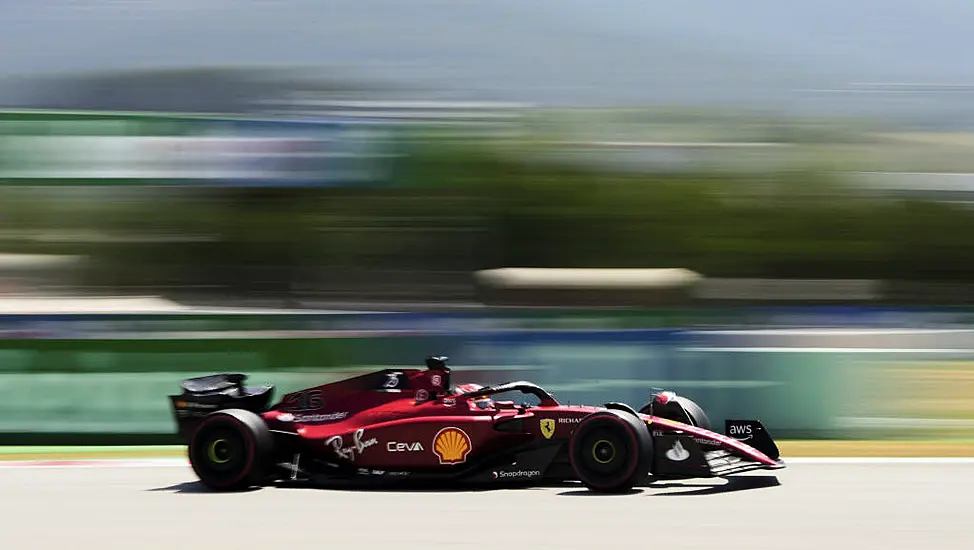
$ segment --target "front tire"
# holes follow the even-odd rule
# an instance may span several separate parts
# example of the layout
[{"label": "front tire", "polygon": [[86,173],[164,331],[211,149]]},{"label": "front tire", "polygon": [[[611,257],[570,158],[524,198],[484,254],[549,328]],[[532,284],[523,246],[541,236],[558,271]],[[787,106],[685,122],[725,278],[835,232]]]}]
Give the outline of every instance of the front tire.
[{"label": "front tire", "polygon": [[678,395],[675,400],[684,410],[690,418],[691,424],[695,426],[709,431],[713,431],[712,425],[710,420],[703,409],[695,402],[687,398]]},{"label": "front tire", "polygon": [[653,441],[646,424],[638,417],[628,412],[614,409],[609,409],[594,413],[583,419],[575,429],[569,442],[569,458],[575,476],[591,491],[617,493],[628,491],[647,476],[653,455]]},{"label": "front tire", "polygon": [[645,414],[651,414],[663,418],[678,422],[685,423],[710,431],[714,431],[710,419],[702,408],[697,403],[690,399],[679,395],[675,395],[663,403],[657,403],[651,402],[646,404],[639,412]]},{"label": "front tire", "polygon": [[258,485],[262,481],[266,458],[271,453],[272,439],[269,429],[262,418],[252,412],[238,409],[228,409],[212,413],[199,424],[190,441],[188,451],[191,466],[202,483],[213,490],[226,491],[242,490]]}]

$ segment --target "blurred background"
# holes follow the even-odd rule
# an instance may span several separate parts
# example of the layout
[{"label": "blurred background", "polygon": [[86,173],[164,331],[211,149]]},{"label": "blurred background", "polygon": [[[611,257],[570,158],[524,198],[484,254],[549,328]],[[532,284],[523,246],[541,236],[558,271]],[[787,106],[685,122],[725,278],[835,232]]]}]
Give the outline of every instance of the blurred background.
[{"label": "blurred background", "polygon": [[460,379],[493,382],[530,378],[566,402],[643,404],[653,387],[672,389],[701,403],[713,419],[756,416],[781,439],[919,439],[965,441],[974,435],[974,61],[962,53],[974,25],[974,4],[959,0],[889,0],[664,4],[639,0],[479,1],[395,0],[19,0],[0,4],[0,186],[0,443],[169,442],[176,428],[165,398],[184,377],[215,372],[242,372],[283,392],[385,366],[420,366],[428,354],[448,354]]}]

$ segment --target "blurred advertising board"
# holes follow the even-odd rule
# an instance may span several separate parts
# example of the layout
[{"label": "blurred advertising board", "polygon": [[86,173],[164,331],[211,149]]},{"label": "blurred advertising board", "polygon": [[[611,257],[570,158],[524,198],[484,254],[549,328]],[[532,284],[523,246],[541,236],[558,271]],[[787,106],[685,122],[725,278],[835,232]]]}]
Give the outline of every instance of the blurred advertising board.
[{"label": "blurred advertising board", "polygon": [[447,335],[461,336],[502,334],[506,332],[541,331],[619,331],[661,329],[683,330],[856,328],[889,329],[963,329],[974,326],[974,308],[800,307],[754,307],[750,308],[666,308],[644,309],[485,309],[472,312],[387,312],[310,310],[296,311],[254,310],[217,312],[202,310],[168,313],[62,313],[0,314],[0,338],[110,339],[213,338],[254,336],[280,338],[290,335],[313,337],[339,335],[349,337]]},{"label": "blurred advertising board", "polygon": [[129,185],[238,186],[286,186],[297,187],[385,185],[388,154],[381,152],[388,135],[380,126],[357,121],[297,120],[112,113],[68,114],[0,113],[0,183],[11,185]]},{"label": "blurred advertising board", "polygon": [[[861,324],[867,319],[893,319],[891,311],[848,310],[860,321],[837,325],[837,310],[768,309],[760,313],[742,310],[680,311],[491,311],[487,313],[276,313],[136,315],[4,315],[0,322],[0,433],[171,434],[174,425],[164,397],[185,377],[216,372],[245,372],[254,384],[275,383],[284,391],[373,369],[391,367],[420,367],[428,354],[450,355],[456,382],[494,383],[526,378],[544,385],[564,402],[597,404],[620,400],[641,407],[653,388],[672,389],[701,403],[715,422],[734,415],[758,418],[780,437],[922,437],[939,433],[973,433],[974,328],[960,326],[967,312],[912,311],[927,323],[955,328],[910,328]],[[802,320],[802,325],[770,324],[773,318]],[[919,431],[911,428],[925,422],[945,429]],[[900,324],[919,322],[901,311]]]}]

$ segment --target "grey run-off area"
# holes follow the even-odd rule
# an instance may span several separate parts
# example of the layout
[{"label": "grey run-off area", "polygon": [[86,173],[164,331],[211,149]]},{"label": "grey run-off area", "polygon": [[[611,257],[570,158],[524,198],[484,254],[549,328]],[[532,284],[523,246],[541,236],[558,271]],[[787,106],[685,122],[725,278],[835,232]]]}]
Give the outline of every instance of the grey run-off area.
[{"label": "grey run-off area", "polygon": [[777,480],[763,473],[728,480],[665,481],[624,496],[591,495],[580,486],[533,489],[508,489],[474,492],[339,491],[314,489],[268,488],[241,494],[215,494],[200,490],[189,467],[0,469],[0,491],[3,508],[0,549],[72,548],[77,549],[269,548],[293,545],[350,549],[445,549],[516,546],[535,549],[652,548],[663,549],[744,548],[795,549],[850,548],[861,549],[974,548],[974,530],[969,519],[974,485],[974,464],[801,464],[776,473]]}]

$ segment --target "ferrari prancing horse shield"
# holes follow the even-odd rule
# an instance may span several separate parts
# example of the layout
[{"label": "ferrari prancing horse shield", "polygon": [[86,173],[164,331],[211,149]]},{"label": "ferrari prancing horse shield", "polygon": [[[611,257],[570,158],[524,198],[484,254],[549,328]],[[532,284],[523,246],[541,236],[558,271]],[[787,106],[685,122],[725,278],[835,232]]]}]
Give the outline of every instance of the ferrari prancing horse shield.
[{"label": "ferrari prancing horse shield", "polygon": [[555,430],[555,423],[554,419],[542,419],[540,422],[541,433],[546,439],[550,439],[553,435]]}]

